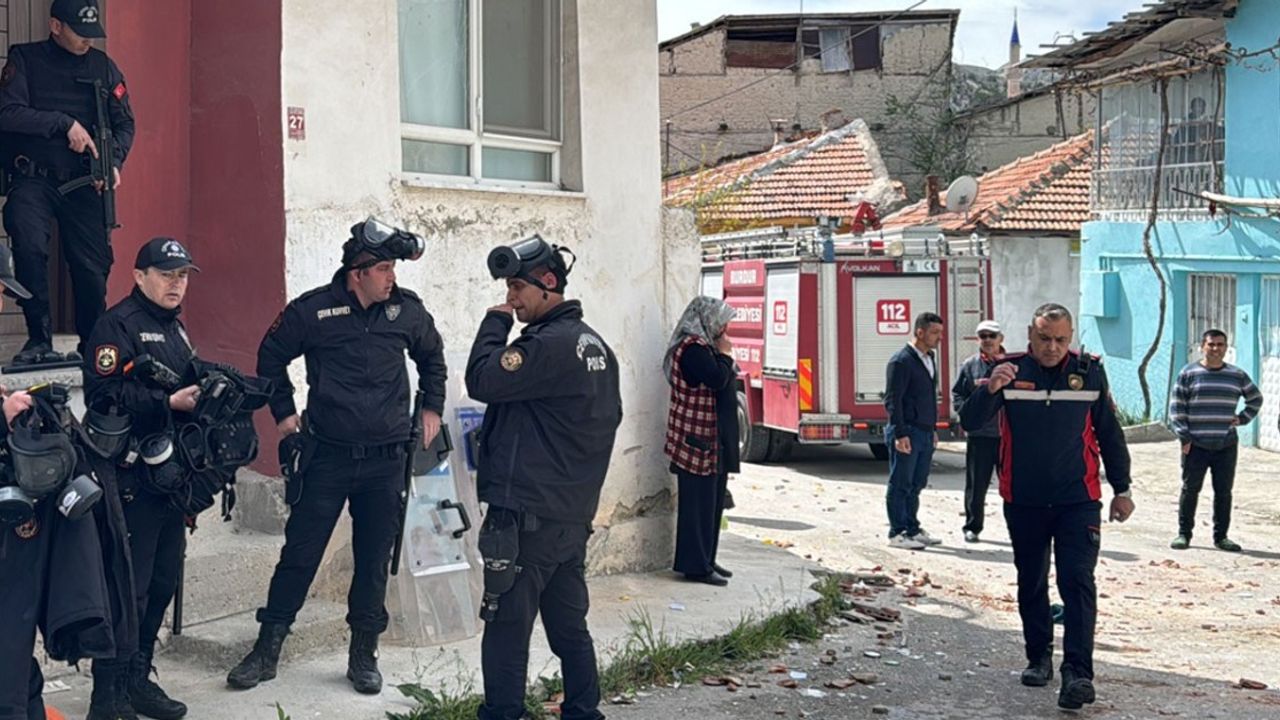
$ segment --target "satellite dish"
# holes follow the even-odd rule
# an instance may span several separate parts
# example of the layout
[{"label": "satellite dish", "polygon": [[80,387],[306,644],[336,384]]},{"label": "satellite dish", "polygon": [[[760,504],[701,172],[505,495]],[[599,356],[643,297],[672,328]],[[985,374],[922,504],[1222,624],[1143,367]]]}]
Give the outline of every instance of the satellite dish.
[{"label": "satellite dish", "polygon": [[945,205],[948,212],[955,213],[966,213],[976,199],[978,191],[978,182],[971,176],[966,175],[958,178],[952,182],[946,191]]}]

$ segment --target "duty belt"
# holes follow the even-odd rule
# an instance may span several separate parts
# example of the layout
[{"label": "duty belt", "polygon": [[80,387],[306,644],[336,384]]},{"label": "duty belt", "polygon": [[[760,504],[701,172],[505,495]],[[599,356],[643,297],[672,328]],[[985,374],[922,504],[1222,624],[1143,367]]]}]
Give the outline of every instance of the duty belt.
[{"label": "duty belt", "polygon": [[13,162],[13,170],[16,176],[31,178],[41,178],[48,179],[61,184],[83,175],[83,172],[72,170],[61,170],[38,164],[25,156],[17,156]]},{"label": "duty belt", "polygon": [[316,441],[331,452],[335,451],[356,460],[369,459],[396,459],[404,456],[405,448],[403,442],[377,445],[366,445],[343,443],[333,441],[316,436]]}]

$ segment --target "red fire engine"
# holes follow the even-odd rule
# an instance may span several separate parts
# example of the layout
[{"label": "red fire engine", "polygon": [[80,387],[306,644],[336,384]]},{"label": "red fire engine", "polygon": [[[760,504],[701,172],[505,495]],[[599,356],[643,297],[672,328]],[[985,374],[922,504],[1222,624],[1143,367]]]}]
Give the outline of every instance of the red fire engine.
[{"label": "red fire engine", "polygon": [[886,366],[891,355],[912,339],[913,318],[921,312],[934,311],[946,320],[938,383],[939,433],[944,439],[958,436],[950,405],[950,388],[957,366],[976,349],[976,325],[991,314],[990,265],[981,240],[947,243],[937,232],[921,231],[824,238],[817,229],[767,229],[703,236],[702,294],[724,299],[738,311],[728,330],[740,371],[738,390],[740,441],[744,461],[784,460],[795,443],[817,444],[867,443],[878,460],[889,457],[884,443]]}]

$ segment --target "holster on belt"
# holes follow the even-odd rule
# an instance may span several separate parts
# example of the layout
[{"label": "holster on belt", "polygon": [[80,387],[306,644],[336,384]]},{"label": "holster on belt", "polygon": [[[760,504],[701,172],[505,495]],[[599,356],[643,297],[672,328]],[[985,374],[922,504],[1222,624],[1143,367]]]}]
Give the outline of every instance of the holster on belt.
[{"label": "holster on belt", "polygon": [[512,588],[520,569],[517,563],[519,552],[519,536],[522,524],[521,514],[500,508],[490,508],[479,535],[479,548],[484,564],[484,590],[480,618],[486,622],[493,621],[498,610],[500,597]]},{"label": "holster on belt", "polygon": [[317,441],[309,431],[304,413],[302,421],[302,431],[282,437],[278,447],[278,453],[282,473],[285,479],[285,501],[290,506],[295,505],[302,498],[305,471],[316,451]]}]

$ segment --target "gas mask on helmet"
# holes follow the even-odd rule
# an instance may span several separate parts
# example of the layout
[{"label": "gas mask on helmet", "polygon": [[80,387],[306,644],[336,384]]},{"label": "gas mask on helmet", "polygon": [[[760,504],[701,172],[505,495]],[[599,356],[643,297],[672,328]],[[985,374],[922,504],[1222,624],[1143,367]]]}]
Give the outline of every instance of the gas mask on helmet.
[{"label": "gas mask on helmet", "polygon": [[[568,275],[576,262],[576,256],[567,248],[546,243],[538,234],[508,246],[500,246],[493,249],[487,259],[488,269],[495,280],[521,279],[547,292],[555,292],[563,294]],[[555,275],[558,287],[548,288],[533,272],[543,268]]]},{"label": "gas mask on helmet", "polygon": [[[351,237],[343,244],[342,266],[349,270],[362,269],[389,260],[400,260],[415,261],[421,258],[425,252],[425,240],[419,235],[389,225],[371,216],[368,219],[351,227]],[[362,254],[369,254],[371,258],[357,264],[354,260]]]},{"label": "gas mask on helmet", "polygon": [[52,496],[59,512],[69,519],[78,519],[87,513],[102,497],[102,489],[90,475],[76,472],[81,456],[61,422],[59,413],[65,411],[69,390],[63,386],[45,385],[30,390],[34,406],[15,418],[13,429],[8,438],[8,450],[12,467],[12,485],[0,489],[0,520],[25,522],[33,516],[36,503]]}]

